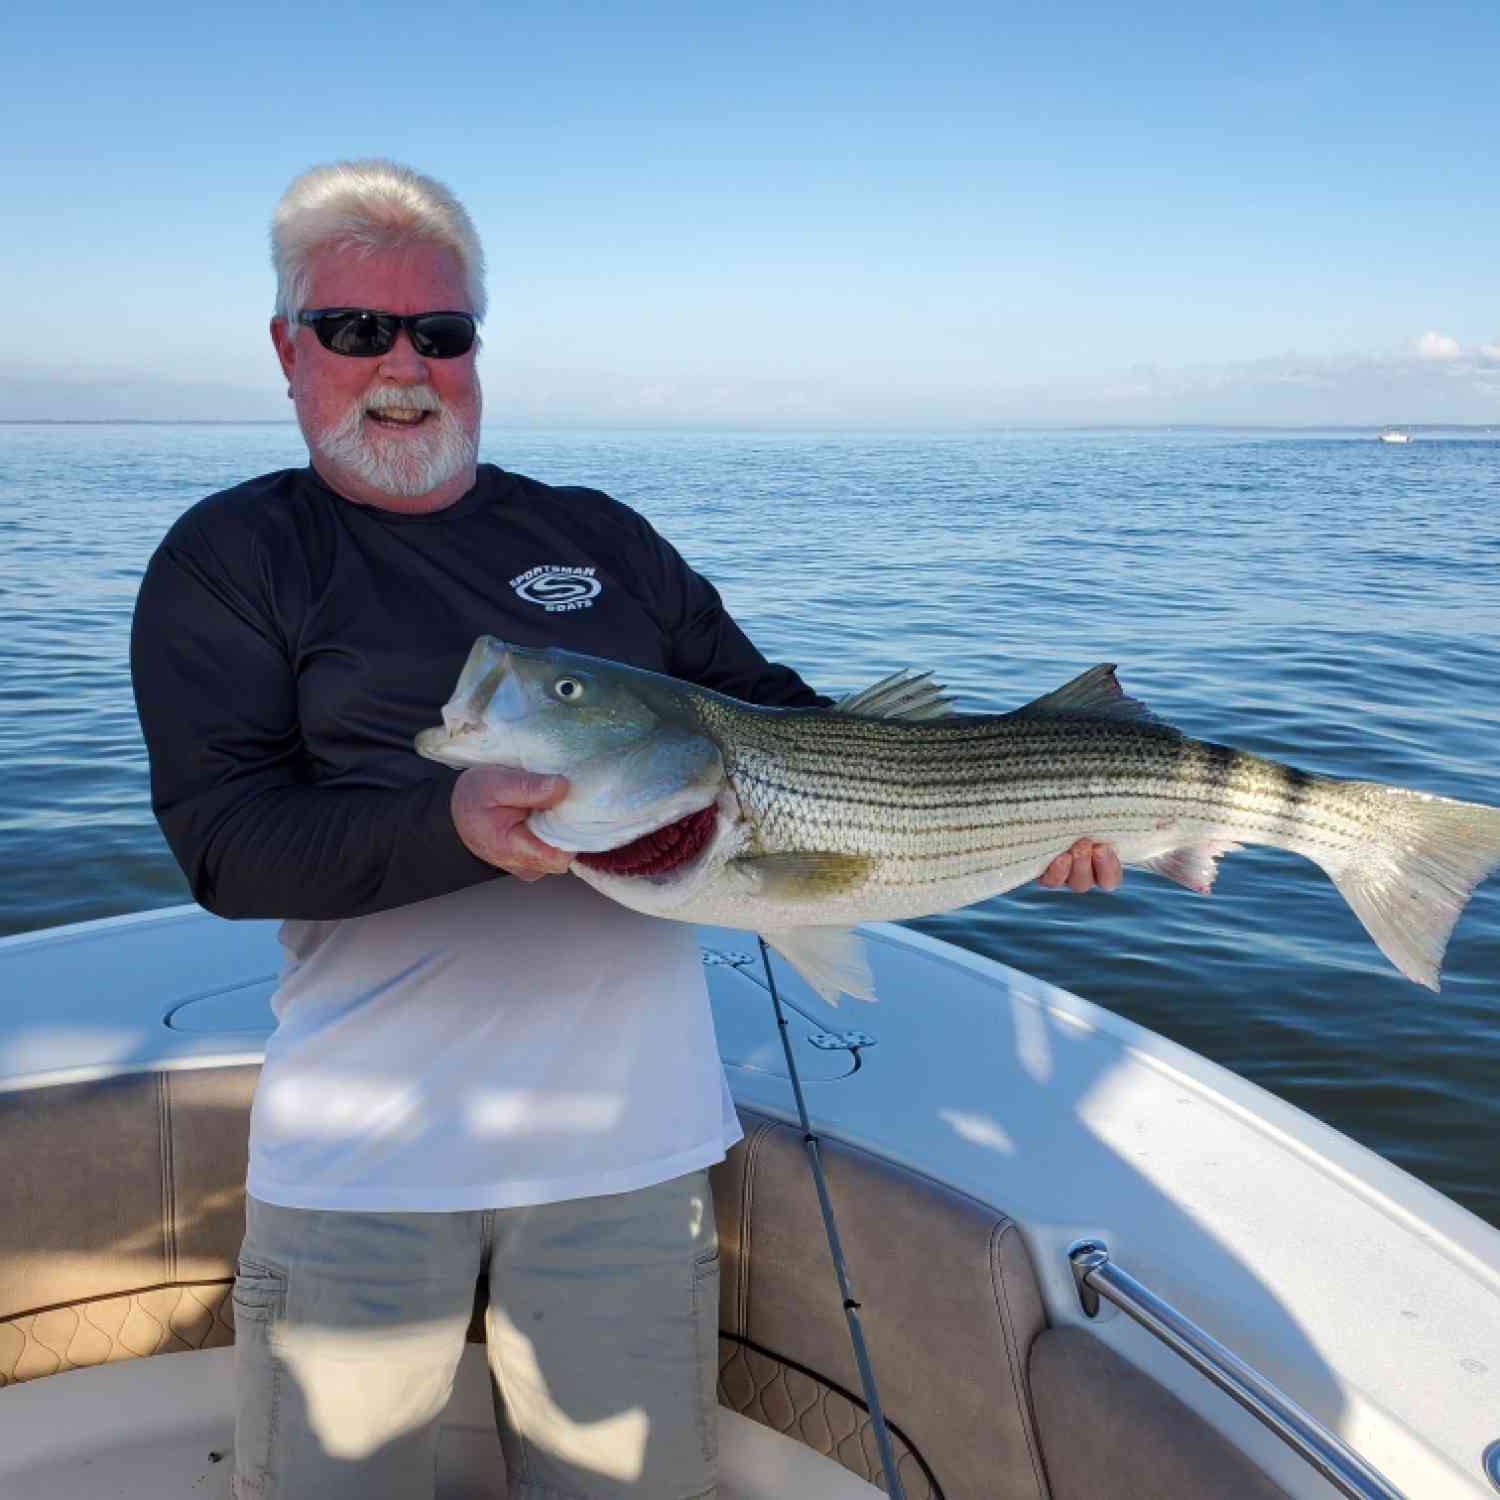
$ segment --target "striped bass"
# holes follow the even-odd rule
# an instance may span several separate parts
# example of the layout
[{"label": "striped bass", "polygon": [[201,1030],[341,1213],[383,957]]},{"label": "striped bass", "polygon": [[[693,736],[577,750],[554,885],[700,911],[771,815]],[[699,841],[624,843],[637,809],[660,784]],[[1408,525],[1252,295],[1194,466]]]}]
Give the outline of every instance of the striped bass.
[{"label": "striped bass", "polygon": [[1500,865],[1500,810],[1382,784],[1311,774],[1260,756],[1188,737],[1121,690],[1112,665],[1100,665],[1026,706],[1004,714],[957,714],[928,677],[901,672],[827,709],[760,708],[675,679],[564,650],[517,648],[487,636],[476,641],[439,725],[416,737],[419,753],[452,766],[495,764],[568,777],[568,795],[527,822],[539,839],[575,854],[571,872],[620,904],[654,916],[756,930],[830,1000],[840,992],[873,1000],[873,983],[853,924],[916,917],[965,906],[1030,882],[1080,837],[1111,843],[1121,858],[1204,894],[1213,885],[1219,856],[1254,843],[1309,857],[1330,877],[1383,953],[1409,979],[1436,991],[1446,942],[1475,885]]}]

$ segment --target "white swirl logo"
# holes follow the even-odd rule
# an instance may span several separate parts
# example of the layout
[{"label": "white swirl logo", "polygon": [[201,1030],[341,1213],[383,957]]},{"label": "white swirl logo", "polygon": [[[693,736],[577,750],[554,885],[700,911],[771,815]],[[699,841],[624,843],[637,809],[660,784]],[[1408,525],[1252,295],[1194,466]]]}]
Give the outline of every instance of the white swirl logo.
[{"label": "white swirl logo", "polygon": [[569,611],[591,607],[592,602],[603,590],[593,567],[550,566],[533,568],[511,580],[511,585],[521,599],[540,606],[549,612]]}]

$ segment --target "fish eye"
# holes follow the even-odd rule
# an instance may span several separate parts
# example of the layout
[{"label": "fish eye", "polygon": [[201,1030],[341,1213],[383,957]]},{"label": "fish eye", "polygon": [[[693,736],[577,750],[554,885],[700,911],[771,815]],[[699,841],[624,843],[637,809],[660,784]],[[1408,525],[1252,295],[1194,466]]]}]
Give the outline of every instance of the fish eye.
[{"label": "fish eye", "polygon": [[578,702],[584,696],[584,684],[577,677],[566,676],[558,678],[554,683],[553,688],[554,695],[563,702],[572,703]]}]

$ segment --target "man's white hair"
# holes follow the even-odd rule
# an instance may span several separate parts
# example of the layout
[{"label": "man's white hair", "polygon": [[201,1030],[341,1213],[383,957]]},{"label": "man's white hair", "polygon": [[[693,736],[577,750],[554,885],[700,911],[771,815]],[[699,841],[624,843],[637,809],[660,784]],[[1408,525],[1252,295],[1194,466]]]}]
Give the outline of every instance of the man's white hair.
[{"label": "man's white hair", "polygon": [[294,179],[276,206],[271,225],[272,262],[277,278],[275,315],[291,323],[306,306],[310,277],[308,262],[313,253],[327,246],[366,257],[378,251],[432,244],[453,250],[462,266],[472,311],[482,321],[486,308],[483,250],[471,218],[452,192],[438,181],[387,159],[365,159],[315,166]]}]

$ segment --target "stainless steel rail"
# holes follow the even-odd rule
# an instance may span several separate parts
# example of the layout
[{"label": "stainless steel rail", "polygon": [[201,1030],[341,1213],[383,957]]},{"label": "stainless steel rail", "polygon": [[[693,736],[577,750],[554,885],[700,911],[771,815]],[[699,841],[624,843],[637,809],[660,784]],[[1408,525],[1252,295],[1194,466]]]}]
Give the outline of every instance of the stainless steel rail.
[{"label": "stainless steel rail", "polygon": [[1112,1262],[1106,1245],[1094,1239],[1072,1245],[1069,1253],[1084,1312],[1090,1317],[1097,1315],[1101,1296],[1120,1308],[1256,1417],[1350,1500],[1405,1500],[1403,1494],[1324,1426],[1241,1359]]}]

